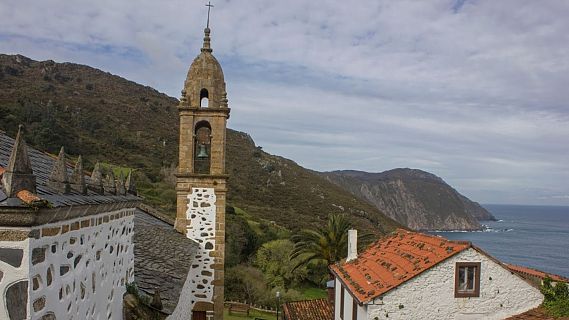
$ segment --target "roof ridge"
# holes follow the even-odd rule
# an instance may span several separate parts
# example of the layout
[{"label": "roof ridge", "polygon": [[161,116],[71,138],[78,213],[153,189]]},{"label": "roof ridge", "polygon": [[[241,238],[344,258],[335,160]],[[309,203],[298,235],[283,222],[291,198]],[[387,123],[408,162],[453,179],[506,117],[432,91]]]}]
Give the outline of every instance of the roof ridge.
[{"label": "roof ridge", "polygon": [[359,254],[355,260],[350,262],[341,262],[330,267],[330,269],[360,303],[364,303],[382,295],[416,277],[454,256],[473,247],[470,242],[460,241],[452,241],[446,238],[399,228],[392,233],[379,239]]}]

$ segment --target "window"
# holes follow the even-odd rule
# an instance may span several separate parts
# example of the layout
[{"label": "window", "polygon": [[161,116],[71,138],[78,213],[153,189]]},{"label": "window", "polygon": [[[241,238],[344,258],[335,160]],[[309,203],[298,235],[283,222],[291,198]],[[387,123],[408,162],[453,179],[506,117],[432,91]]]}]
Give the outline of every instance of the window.
[{"label": "window", "polygon": [[208,90],[204,88],[200,92],[200,107],[205,108],[207,108],[209,105],[209,95]]},{"label": "window", "polygon": [[470,297],[479,297],[480,293],[480,269],[481,265],[480,262],[456,262],[455,279],[455,298]]}]

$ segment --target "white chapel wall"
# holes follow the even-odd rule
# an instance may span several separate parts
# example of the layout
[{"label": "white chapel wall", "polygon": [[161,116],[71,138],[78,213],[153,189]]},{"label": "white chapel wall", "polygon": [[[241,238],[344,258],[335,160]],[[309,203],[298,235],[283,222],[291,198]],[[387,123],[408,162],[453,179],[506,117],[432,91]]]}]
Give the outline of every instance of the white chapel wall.
[{"label": "white chapel wall", "polygon": [[123,296],[126,291],[126,283],[134,282],[134,255],[132,238],[134,230],[134,209],[125,209],[41,226],[41,238],[30,240],[29,270],[30,282],[29,288],[30,298],[29,318],[33,320],[53,317],[57,319],[122,319]]},{"label": "white chapel wall", "polygon": [[[375,299],[373,304],[368,305],[368,314],[366,319],[372,320],[379,319],[481,319],[503,319],[533,309],[541,304],[543,297],[540,291],[484,255],[471,248],[462,252],[442,263],[430,269],[418,277],[414,278],[388,293],[381,299]],[[455,262],[481,262],[481,270],[480,297],[474,298],[454,298]]]}]

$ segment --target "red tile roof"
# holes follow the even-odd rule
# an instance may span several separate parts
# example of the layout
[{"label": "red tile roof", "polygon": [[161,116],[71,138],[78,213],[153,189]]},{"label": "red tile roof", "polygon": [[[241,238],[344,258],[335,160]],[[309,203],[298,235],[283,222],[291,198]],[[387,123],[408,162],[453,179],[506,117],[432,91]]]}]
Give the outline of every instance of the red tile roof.
[{"label": "red tile roof", "polygon": [[350,291],[360,303],[366,303],[398,286],[443,261],[466,249],[471,247],[470,242],[460,241],[451,241],[444,238],[401,229],[397,229],[394,233],[380,239],[358,255],[358,259],[333,265],[329,268]]},{"label": "red tile roof", "polygon": [[569,317],[565,317],[555,318],[551,316],[548,315],[546,311],[542,307],[538,307],[538,308],[533,309],[519,315],[513,316],[506,319],[504,320],[569,320]]},{"label": "red tile roof", "polygon": [[40,198],[35,194],[27,190],[20,190],[16,195],[19,199],[28,204],[31,204],[32,202],[41,201],[41,198]]},{"label": "red tile roof", "polygon": [[326,299],[318,299],[316,300],[309,300],[290,302],[283,304],[283,311],[284,319],[291,320],[333,320],[333,307],[331,303]]},{"label": "red tile roof", "polygon": [[558,282],[565,282],[569,283],[569,278],[553,274],[548,273],[538,270],[526,267],[509,264],[504,264],[508,267],[507,268],[523,276],[531,276],[536,277],[541,279],[545,279],[547,277],[551,278],[553,281]]}]

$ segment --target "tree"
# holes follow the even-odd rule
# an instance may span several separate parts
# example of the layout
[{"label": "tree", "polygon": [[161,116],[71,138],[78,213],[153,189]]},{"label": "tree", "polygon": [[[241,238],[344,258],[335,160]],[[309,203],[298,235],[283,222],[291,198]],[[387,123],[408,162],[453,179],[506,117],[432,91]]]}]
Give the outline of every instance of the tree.
[{"label": "tree", "polygon": [[[320,264],[324,263],[327,266],[339,261],[347,256],[348,234],[348,230],[352,228],[352,225],[345,215],[339,214],[331,214],[326,225],[318,229],[303,229],[298,234],[291,236],[294,243],[294,247],[290,255],[290,260],[298,258],[299,262],[296,264],[295,268],[312,263]],[[358,247],[362,248],[368,244],[373,240],[373,235],[369,233],[360,233],[358,237]]]},{"label": "tree", "polygon": [[295,268],[298,261],[289,258],[293,248],[293,244],[290,240],[284,239],[270,241],[263,244],[257,252],[254,259],[254,263],[258,268],[262,270],[265,276],[267,284],[272,288],[279,288],[288,289],[295,285],[301,284],[307,277],[308,271],[304,268]]}]

